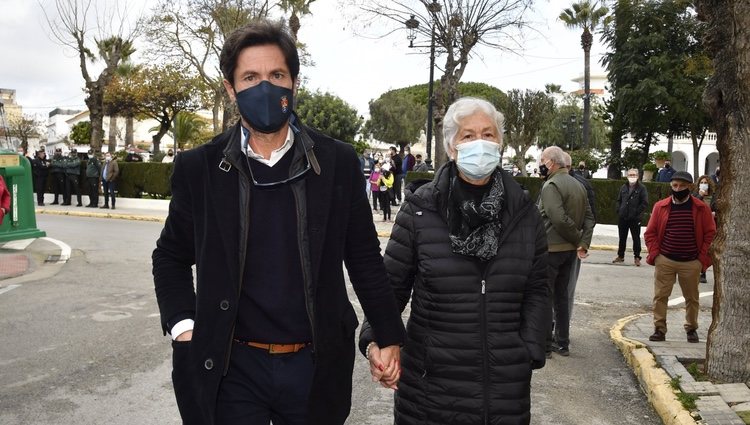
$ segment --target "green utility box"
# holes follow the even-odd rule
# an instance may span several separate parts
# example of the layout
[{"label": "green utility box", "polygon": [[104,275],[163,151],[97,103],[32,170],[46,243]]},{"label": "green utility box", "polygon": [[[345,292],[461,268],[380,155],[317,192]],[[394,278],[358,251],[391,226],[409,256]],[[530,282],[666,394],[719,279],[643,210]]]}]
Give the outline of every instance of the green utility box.
[{"label": "green utility box", "polygon": [[28,160],[24,156],[12,151],[0,150],[0,174],[4,179],[11,197],[10,207],[0,227],[0,242],[36,238],[47,236],[45,232],[37,229],[36,224],[31,166]]}]

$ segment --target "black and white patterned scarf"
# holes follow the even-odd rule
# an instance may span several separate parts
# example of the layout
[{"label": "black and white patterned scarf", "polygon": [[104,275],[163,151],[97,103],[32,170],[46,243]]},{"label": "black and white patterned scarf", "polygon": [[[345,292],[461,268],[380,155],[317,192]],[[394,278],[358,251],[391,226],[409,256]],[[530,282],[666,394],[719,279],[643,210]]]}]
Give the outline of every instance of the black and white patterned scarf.
[{"label": "black and white patterned scarf", "polygon": [[449,232],[451,243],[452,252],[463,255],[476,257],[483,261],[487,261],[493,258],[498,252],[499,237],[502,229],[501,216],[504,205],[504,188],[500,171],[496,170],[491,177],[490,182],[480,200],[464,187],[458,176],[454,174],[451,179],[447,212]]}]

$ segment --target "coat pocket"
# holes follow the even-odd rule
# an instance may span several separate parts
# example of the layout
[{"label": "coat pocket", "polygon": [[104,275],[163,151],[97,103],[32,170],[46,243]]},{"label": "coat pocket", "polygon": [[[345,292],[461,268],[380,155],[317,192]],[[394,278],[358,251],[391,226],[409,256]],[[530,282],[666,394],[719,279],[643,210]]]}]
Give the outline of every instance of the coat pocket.
[{"label": "coat pocket", "polygon": [[173,355],[173,365],[172,378],[175,395],[179,411],[183,420],[199,417],[197,398],[195,393],[194,374],[193,368],[190,367],[190,355],[191,341],[172,341]]}]

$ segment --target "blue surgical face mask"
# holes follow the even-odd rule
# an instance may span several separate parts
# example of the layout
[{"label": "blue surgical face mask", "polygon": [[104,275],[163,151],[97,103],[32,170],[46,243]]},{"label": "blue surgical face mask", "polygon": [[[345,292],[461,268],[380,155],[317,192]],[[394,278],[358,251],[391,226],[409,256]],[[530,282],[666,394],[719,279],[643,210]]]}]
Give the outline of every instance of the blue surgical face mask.
[{"label": "blue surgical face mask", "polygon": [[456,161],[457,166],[462,173],[467,177],[474,180],[480,180],[489,176],[496,168],[499,164],[500,160],[500,146],[498,143],[481,139],[456,145],[457,156]]},{"label": "blue surgical face mask", "polygon": [[249,123],[252,128],[263,133],[273,133],[280,130],[288,120],[292,112],[293,92],[291,89],[274,85],[265,80],[258,84],[236,93],[236,102],[241,116]]}]

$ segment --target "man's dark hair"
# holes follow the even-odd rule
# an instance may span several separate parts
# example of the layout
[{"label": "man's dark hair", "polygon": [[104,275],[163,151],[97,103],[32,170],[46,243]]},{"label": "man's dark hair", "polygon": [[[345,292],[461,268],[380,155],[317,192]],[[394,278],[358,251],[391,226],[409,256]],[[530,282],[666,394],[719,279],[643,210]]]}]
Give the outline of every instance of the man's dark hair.
[{"label": "man's dark hair", "polygon": [[234,87],[234,72],[236,68],[238,57],[243,49],[254,46],[269,45],[275,45],[280,48],[285,58],[286,64],[291,74],[292,79],[296,82],[299,73],[300,65],[298,53],[295,42],[291,35],[286,29],[282,22],[275,22],[265,19],[258,19],[232,32],[225,41],[220,57],[220,67],[224,77]]},{"label": "man's dark hair", "polygon": [[397,152],[398,152],[398,151],[397,147],[393,146],[392,147],[391,145],[390,150]]},{"label": "man's dark hair", "polygon": [[416,153],[415,158],[421,159],[422,157],[422,155],[421,154],[417,154]]}]

